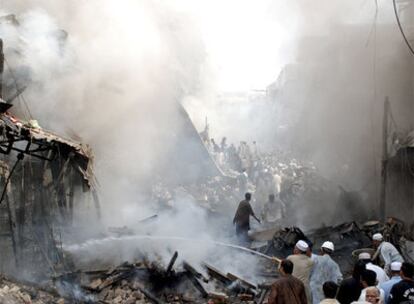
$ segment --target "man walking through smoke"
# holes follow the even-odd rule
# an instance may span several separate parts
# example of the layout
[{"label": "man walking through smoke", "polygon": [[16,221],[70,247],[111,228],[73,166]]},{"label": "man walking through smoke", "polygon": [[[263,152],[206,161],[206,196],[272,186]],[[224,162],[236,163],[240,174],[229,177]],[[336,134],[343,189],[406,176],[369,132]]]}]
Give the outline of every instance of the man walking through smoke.
[{"label": "man walking through smoke", "polygon": [[236,225],[236,233],[238,237],[240,242],[244,245],[249,242],[248,232],[250,229],[250,216],[254,217],[260,224],[260,220],[256,216],[250,204],[251,197],[251,193],[245,193],[245,200],[240,202],[232,223]]}]

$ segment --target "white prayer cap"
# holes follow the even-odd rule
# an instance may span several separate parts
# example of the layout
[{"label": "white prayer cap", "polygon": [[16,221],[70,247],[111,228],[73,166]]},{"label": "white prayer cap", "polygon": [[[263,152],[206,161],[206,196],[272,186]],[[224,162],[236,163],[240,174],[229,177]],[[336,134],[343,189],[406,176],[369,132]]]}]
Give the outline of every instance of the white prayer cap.
[{"label": "white prayer cap", "polygon": [[305,252],[308,250],[309,246],[305,241],[301,240],[300,240],[296,243],[295,247],[296,246],[300,251]]},{"label": "white prayer cap", "polygon": [[400,262],[392,262],[391,265],[391,271],[400,271],[401,269],[402,263]]},{"label": "white prayer cap", "polygon": [[371,259],[371,257],[370,253],[366,252],[363,252],[359,254],[358,259],[361,260],[366,260]]},{"label": "white prayer cap", "polygon": [[383,239],[383,237],[381,233],[377,233],[373,235],[372,239],[375,241],[382,241]]},{"label": "white prayer cap", "polygon": [[324,248],[329,250],[334,251],[334,245],[333,243],[329,241],[325,241],[322,245],[321,248]]}]

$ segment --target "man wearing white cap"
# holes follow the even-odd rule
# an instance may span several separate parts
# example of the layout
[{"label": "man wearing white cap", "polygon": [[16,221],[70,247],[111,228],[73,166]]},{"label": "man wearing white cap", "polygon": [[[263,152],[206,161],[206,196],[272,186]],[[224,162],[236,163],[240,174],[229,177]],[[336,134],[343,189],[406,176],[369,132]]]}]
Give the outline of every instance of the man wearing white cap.
[{"label": "man wearing white cap", "polygon": [[392,262],[390,268],[391,272],[391,276],[392,276],[390,280],[379,285],[384,290],[385,302],[386,304],[390,303],[389,299],[389,295],[392,287],[397,283],[401,281],[401,279],[400,272],[402,263],[400,262]]},{"label": "man wearing white cap", "polygon": [[286,258],[291,261],[294,265],[294,267],[292,275],[302,281],[305,286],[306,295],[307,297],[308,303],[312,303],[311,300],[309,280],[311,271],[314,263],[311,258],[307,256],[307,252],[310,246],[303,240],[299,240],[296,244],[292,255],[291,255]]},{"label": "man wearing white cap", "polygon": [[375,233],[372,238],[374,247],[377,250],[374,256],[375,257],[379,256],[381,261],[384,265],[384,270],[388,271],[392,262],[404,262],[404,260],[398,251],[393,244],[390,243],[383,240],[383,237],[381,233]]},{"label": "man wearing white cap", "polygon": [[378,284],[381,284],[389,280],[389,278],[384,270],[380,267],[372,263],[370,254],[366,252],[360,253],[358,258],[366,263],[366,269],[374,271],[376,274],[376,278],[378,282]]},{"label": "man wearing white cap", "polygon": [[315,255],[313,259],[314,265],[311,273],[310,280],[310,285],[312,297],[312,304],[318,304],[324,299],[323,286],[325,282],[331,281],[337,284],[341,281],[343,277],[339,267],[337,263],[331,258],[331,255],[334,251],[334,245],[331,241],[327,241],[322,244],[321,249],[321,255]]}]

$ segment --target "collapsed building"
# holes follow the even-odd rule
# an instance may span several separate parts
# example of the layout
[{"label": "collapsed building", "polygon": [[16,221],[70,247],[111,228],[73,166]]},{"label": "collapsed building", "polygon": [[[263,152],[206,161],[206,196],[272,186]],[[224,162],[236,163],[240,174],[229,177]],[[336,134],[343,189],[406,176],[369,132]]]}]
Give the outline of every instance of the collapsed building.
[{"label": "collapsed building", "polygon": [[[2,258],[0,268],[2,273],[17,274],[23,277],[42,276],[61,271],[66,268],[59,242],[64,229],[71,228],[74,210],[85,204],[92,204],[96,210],[96,217],[100,216],[99,202],[96,190],[97,185],[92,171],[93,157],[91,149],[86,145],[63,137],[41,128],[35,119],[23,120],[16,117],[12,101],[24,92],[24,87],[19,87],[16,79],[11,80],[17,82],[10,86],[10,72],[5,76],[5,61],[3,49],[3,41],[0,40],[0,150],[1,157],[0,164],[1,185],[0,212],[1,237],[0,242]],[[18,22],[13,15],[2,17],[1,22],[11,23],[17,26]]]}]

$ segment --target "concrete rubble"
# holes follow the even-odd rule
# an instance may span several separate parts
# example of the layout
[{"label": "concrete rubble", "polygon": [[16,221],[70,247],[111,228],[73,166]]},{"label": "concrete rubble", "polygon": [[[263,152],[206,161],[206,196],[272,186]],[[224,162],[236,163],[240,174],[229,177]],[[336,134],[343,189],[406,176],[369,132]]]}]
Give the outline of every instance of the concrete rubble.
[{"label": "concrete rubble", "polygon": [[32,284],[28,283],[30,286],[1,276],[0,279],[0,303],[5,304],[45,304],[52,303],[61,304],[70,303],[63,298],[58,295],[57,292],[52,293],[44,290]]},{"label": "concrete rubble", "polygon": [[[265,303],[271,283],[278,277],[275,262],[263,260],[261,264],[261,272],[256,274],[260,282],[251,282],[241,277],[218,268],[211,264],[191,265],[185,261],[177,263],[178,252],[174,252],[169,263],[163,265],[162,261],[145,259],[132,263],[126,262],[116,267],[106,269],[70,272],[55,278],[54,285],[65,298],[75,299],[81,303],[177,303]],[[338,249],[332,257],[339,263],[344,275],[349,275],[358,254],[361,250],[370,251],[370,238],[374,232],[381,231],[389,241],[399,236],[405,245],[409,245],[405,239],[408,235],[397,219],[390,218],[386,223],[372,221],[360,224],[356,222],[346,223],[333,227],[326,227],[309,231],[305,233],[297,227],[287,227],[276,231],[263,248],[256,249],[270,256],[284,257],[290,254],[295,243],[299,239],[304,239],[313,244],[315,248],[319,248],[321,242],[327,238],[334,240]],[[252,238],[263,237],[264,234],[253,234]],[[413,257],[411,253],[403,249],[403,253]]]}]

